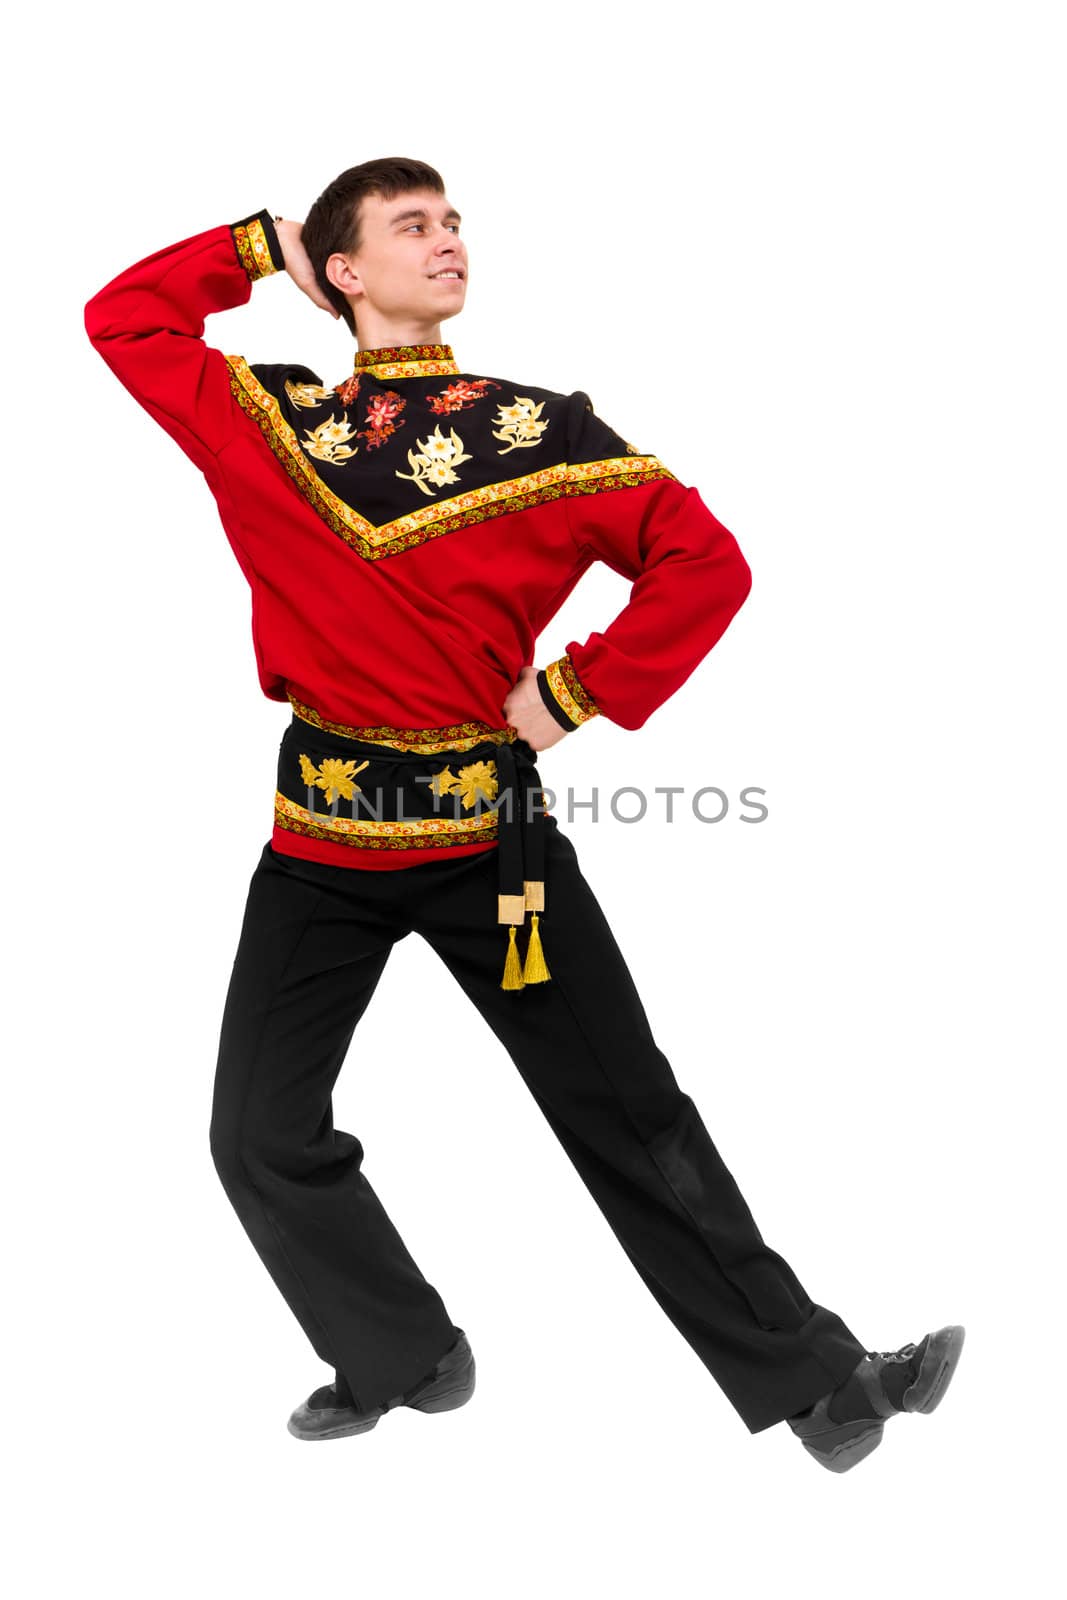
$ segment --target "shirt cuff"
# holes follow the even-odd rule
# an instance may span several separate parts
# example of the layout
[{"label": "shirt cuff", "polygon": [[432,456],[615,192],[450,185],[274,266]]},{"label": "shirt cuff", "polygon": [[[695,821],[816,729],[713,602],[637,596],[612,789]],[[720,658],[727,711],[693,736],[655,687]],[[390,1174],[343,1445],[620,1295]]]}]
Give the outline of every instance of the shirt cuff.
[{"label": "shirt cuff", "polygon": [[271,213],[266,209],[229,225],[237,258],[252,282],[284,269],[284,257]]},{"label": "shirt cuff", "polygon": [[570,730],[575,728],[599,714],[599,708],[585,689],[577,675],[569,656],[565,655],[538,672],[537,681],[542,700],[560,725]]}]

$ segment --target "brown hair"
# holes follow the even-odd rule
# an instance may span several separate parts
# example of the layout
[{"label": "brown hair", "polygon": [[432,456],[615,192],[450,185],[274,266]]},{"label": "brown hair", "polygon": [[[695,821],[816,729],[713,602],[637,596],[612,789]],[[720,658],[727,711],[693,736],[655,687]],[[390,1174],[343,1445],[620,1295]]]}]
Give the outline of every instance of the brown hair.
[{"label": "brown hair", "polygon": [[355,338],[356,328],[351,306],[342,291],[330,282],[325,273],[325,263],[333,253],[352,254],[361,246],[360,203],[364,195],[375,194],[386,200],[421,188],[443,195],[445,191],[444,181],[435,168],[413,158],[393,157],[369,160],[344,171],[329,184],[311,206],[302,228],[301,241],[314,269],[318,285],[343,318]]}]

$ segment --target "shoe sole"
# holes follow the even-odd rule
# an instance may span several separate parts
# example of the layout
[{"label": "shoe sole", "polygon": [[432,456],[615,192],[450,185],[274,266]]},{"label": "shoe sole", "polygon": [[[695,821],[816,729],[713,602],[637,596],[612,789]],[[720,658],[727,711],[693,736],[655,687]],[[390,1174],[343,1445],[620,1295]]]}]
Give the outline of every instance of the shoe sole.
[{"label": "shoe sole", "polygon": [[965,1338],[964,1326],[950,1325],[931,1335],[916,1380],[902,1396],[903,1411],[929,1414],[939,1405],[951,1381]]},{"label": "shoe sole", "polygon": [[837,1473],[843,1473],[871,1454],[883,1440],[884,1424],[880,1420],[874,1426],[866,1425],[861,1432],[828,1451],[817,1449],[804,1440],[804,1447],[812,1457],[828,1470]]},{"label": "shoe sole", "polygon": [[[422,1398],[396,1404],[426,1413],[439,1413],[462,1407],[471,1397],[475,1388],[476,1374],[475,1361],[472,1353],[468,1364],[454,1375],[456,1381],[444,1390]],[[292,1436],[304,1441],[316,1441],[346,1437],[370,1431],[387,1412],[383,1411],[360,1420],[351,1420],[311,1431],[305,1431],[290,1418],[287,1427]],[[342,1415],[351,1418],[351,1409],[345,1408]]]},{"label": "shoe sole", "polygon": [[[304,1431],[293,1423],[291,1418],[287,1424],[288,1430],[293,1436],[303,1441],[316,1441],[339,1438],[366,1432],[373,1428],[380,1419],[381,1414],[358,1421],[351,1421],[315,1431]],[[346,1416],[351,1414],[346,1410]]]}]

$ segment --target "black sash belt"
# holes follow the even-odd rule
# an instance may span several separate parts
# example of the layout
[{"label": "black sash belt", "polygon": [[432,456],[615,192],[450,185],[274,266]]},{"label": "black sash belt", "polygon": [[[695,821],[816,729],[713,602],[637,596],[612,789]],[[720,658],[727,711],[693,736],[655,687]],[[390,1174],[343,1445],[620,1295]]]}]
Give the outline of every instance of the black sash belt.
[{"label": "black sash belt", "polygon": [[[511,745],[501,745],[496,758],[504,807],[499,830],[499,875],[498,922],[511,924],[502,988],[523,988],[526,983],[546,981],[550,976],[545,962],[539,927],[539,914],[545,910],[544,877],[545,845],[544,797],[537,770],[535,752],[525,740],[517,740]],[[520,967],[514,927],[524,925],[526,909],[532,912],[530,937],[524,966]]]},{"label": "black sash belt", "polygon": [[[545,909],[545,811],[534,749],[522,738],[487,739],[464,749],[405,750],[316,727],[295,714],[282,739],[279,752],[275,820],[278,826],[306,837],[326,839],[360,849],[411,849],[496,841],[499,855],[498,923],[509,925],[502,988],[515,990],[550,979],[539,930],[539,916]],[[526,911],[533,913],[525,961],[520,961],[515,932],[525,924]]]}]

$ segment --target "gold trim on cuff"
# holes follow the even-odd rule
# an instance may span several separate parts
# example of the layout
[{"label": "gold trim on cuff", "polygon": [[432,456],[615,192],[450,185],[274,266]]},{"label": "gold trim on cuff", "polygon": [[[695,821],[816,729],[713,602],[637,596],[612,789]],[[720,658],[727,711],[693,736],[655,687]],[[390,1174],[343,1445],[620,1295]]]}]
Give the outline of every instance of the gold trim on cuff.
[{"label": "gold trim on cuff", "polygon": [[255,281],[280,270],[275,264],[268,239],[262,222],[257,219],[235,224],[232,230],[235,246],[242,265],[251,280]]},{"label": "gold trim on cuff", "polygon": [[565,655],[545,668],[547,686],[561,708],[577,726],[600,714],[600,709],[585,689],[577,675],[569,656]]}]

